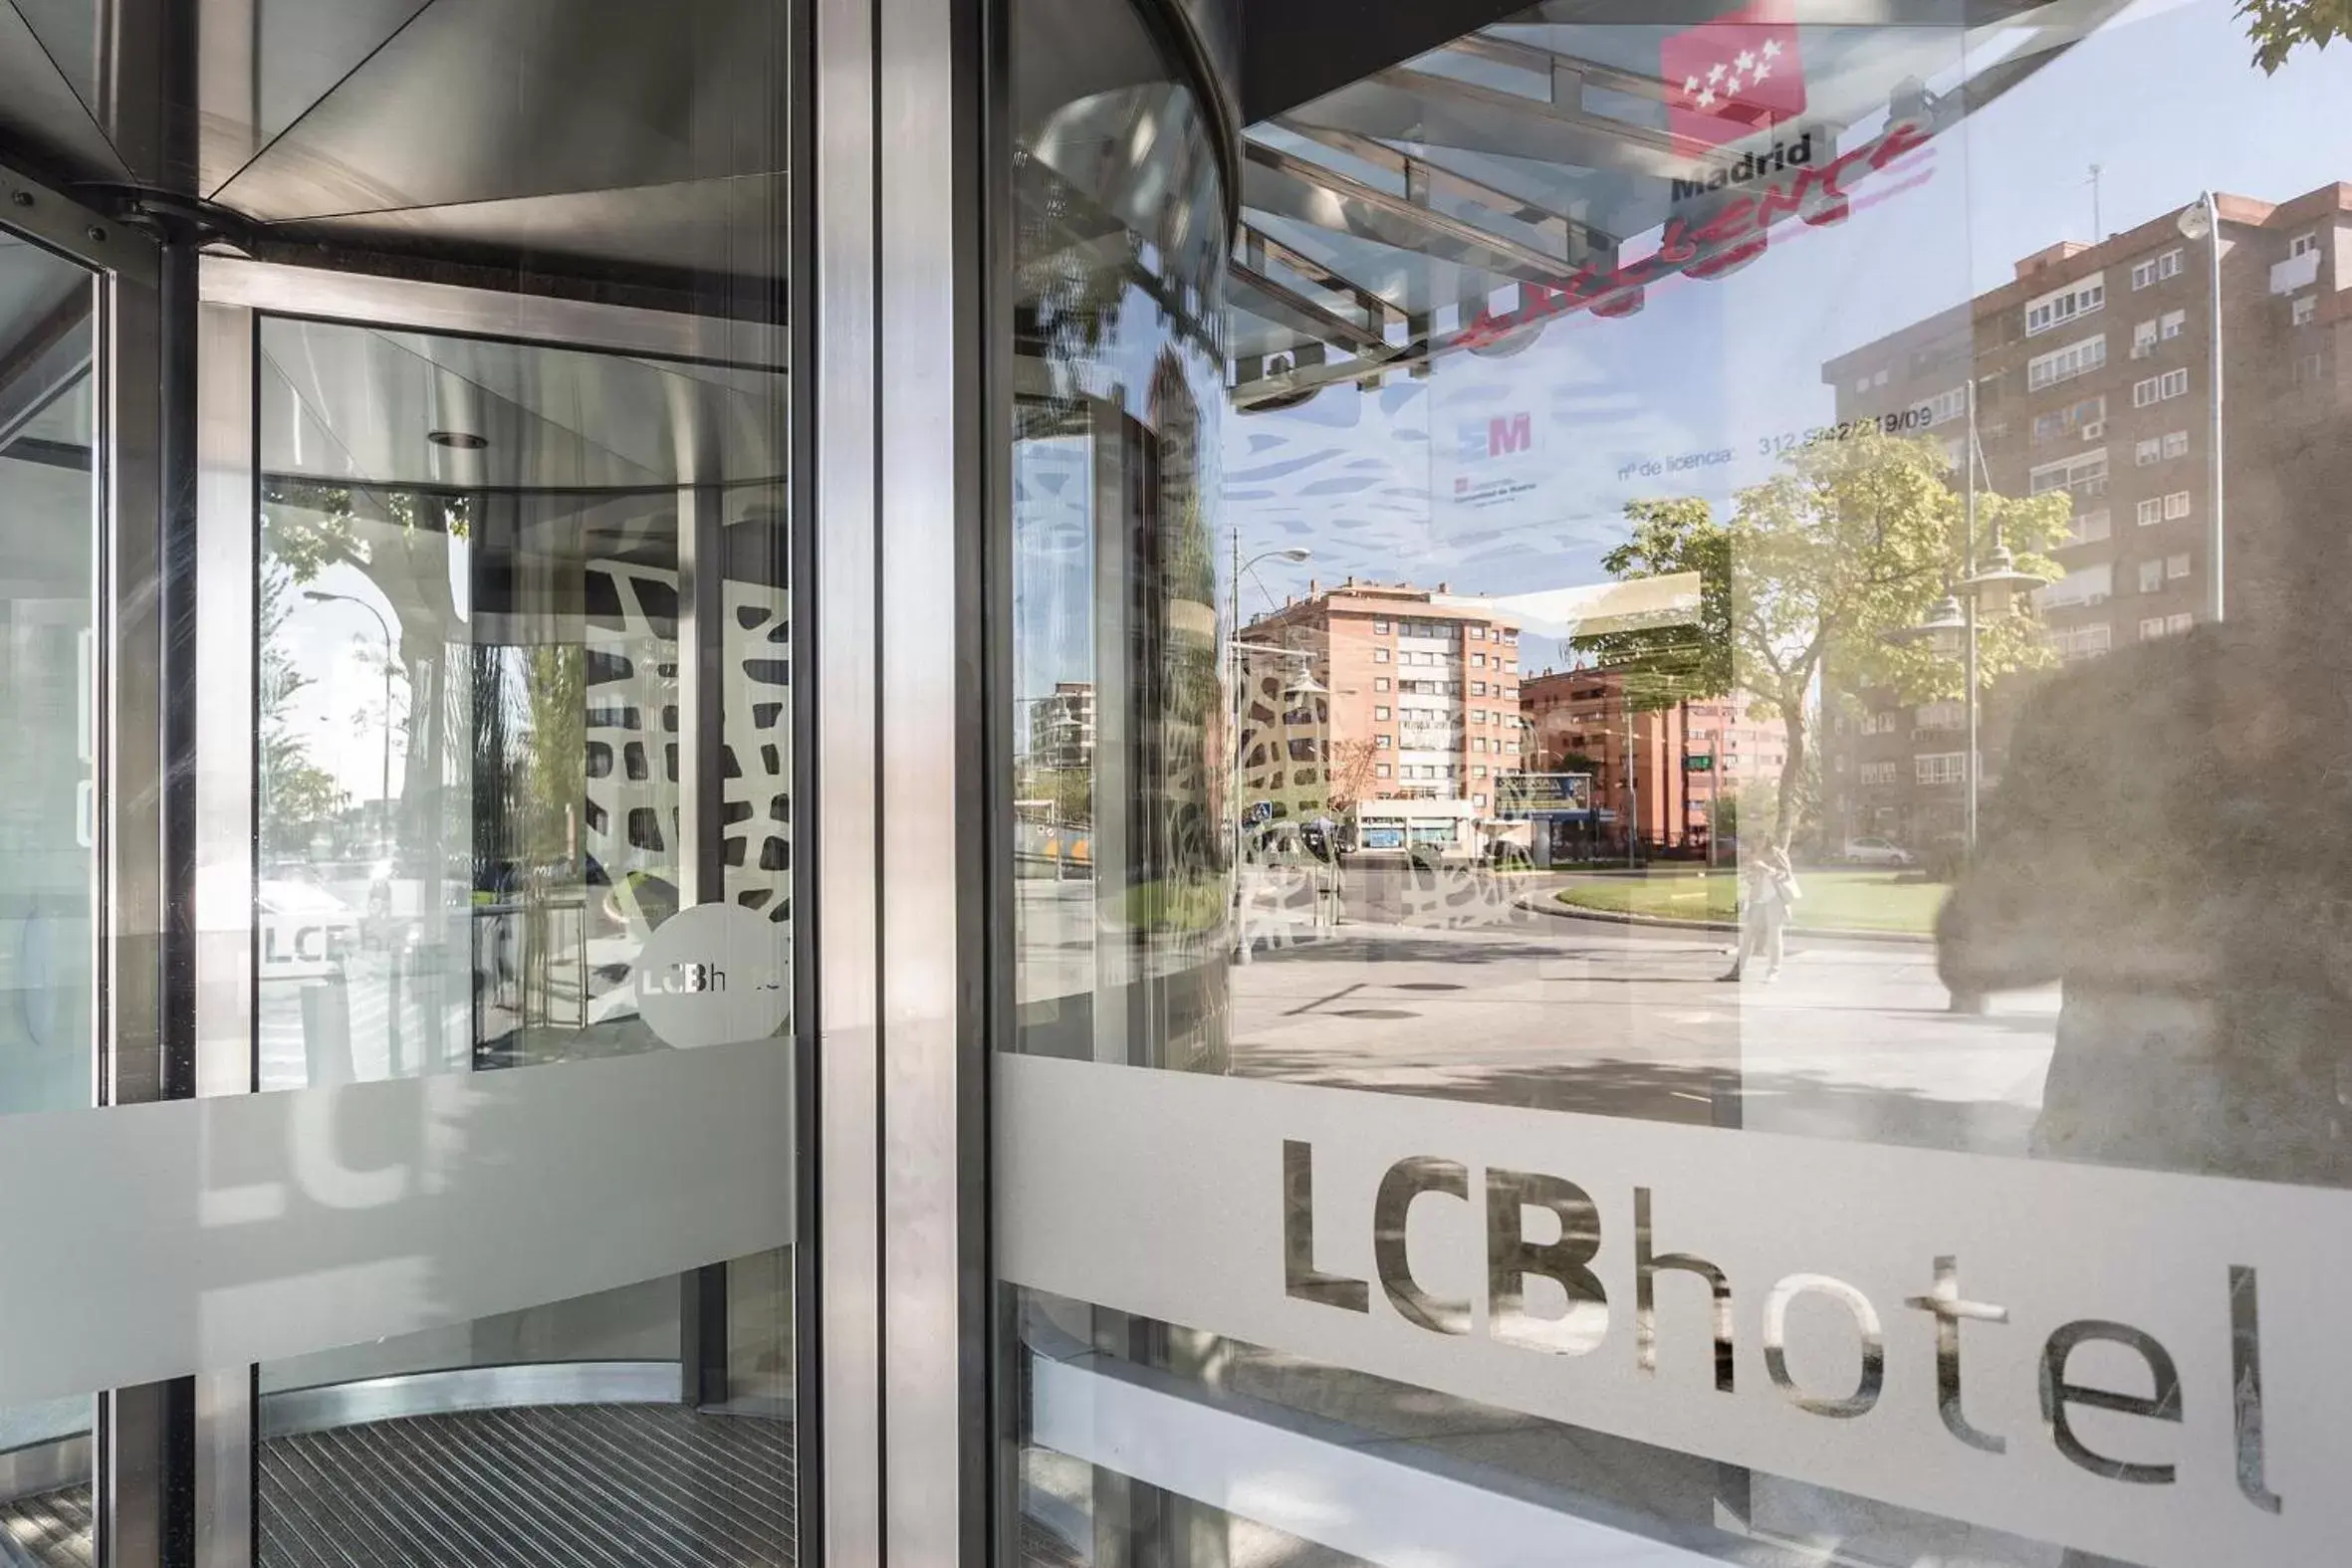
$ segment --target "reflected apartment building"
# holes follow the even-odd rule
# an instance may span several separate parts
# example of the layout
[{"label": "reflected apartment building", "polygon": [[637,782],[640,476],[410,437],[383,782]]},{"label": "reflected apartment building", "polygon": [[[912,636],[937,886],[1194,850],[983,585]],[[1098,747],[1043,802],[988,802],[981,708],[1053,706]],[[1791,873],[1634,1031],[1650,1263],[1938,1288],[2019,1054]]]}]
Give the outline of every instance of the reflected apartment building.
[{"label": "reflected apartment building", "polygon": [[1238,638],[1244,690],[1237,734],[1242,810],[1273,819],[1302,819],[1371,799],[1461,800],[1477,816],[1493,811],[1497,777],[1520,767],[1519,621],[1487,599],[1409,585],[1350,580],[1326,589],[1310,582],[1308,594],[1247,622]]},{"label": "reflected apartment building", "polygon": [[[2099,657],[2126,644],[2176,635],[2207,616],[2212,582],[2214,341],[2210,251],[2175,207],[2095,244],[2061,240],[2015,262],[2012,280],[1973,301],[1824,362],[1840,421],[1894,418],[1944,441],[1957,475],[1965,475],[1970,424],[1967,378],[1974,365],[1979,484],[2004,495],[2070,494],[2072,531],[2053,553],[2064,573],[2034,596],[2059,663]],[[2226,438],[2221,478],[2227,612],[2235,616],[2257,594],[2286,508],[2317,496],[2316,467],[2348,406],[2338,341],[2352,316],[2352,186],[2339,181],[2280,202],[2218,194]],[[1965,832],[1968,766],[1964,702],[1909,702],[1891,688],[1844,689],[1831,675],[1824,787],[1832,832],[1885,834],[1921,846]],[[1981,787],[1996,785],[2017,704],[2039,671],[1991,681],[1980,716]]]},{"label": "reflected apartment building", "polygon": [[1704,852],[1720,818],[1720,802],[1757,784],[1776,784],[1787,751],[1780,723],[1749,716],[1750,698],[1731,696],[1683,701],[1666,708],[1633,707],[1627,700],[1628,671],[1603,666],[1543,671],[1524,682],[1521,699],[1534,772],[1588,772],[1594,780],[1595,843],[1623,845],[1625,821],[1634,821],[1643,844],[1660,851]]}]

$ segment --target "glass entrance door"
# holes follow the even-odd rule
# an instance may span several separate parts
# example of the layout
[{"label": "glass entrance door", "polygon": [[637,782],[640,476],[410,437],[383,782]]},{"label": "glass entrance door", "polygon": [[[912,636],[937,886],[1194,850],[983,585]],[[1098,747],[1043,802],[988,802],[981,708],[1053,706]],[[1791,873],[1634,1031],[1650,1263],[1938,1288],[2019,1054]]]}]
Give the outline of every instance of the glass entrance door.
[{"label": "glass entrance door", "polygon": [[[791,620],[785,519],[785,375],[758,355],[686,358],[589,347],[599,323],[587,313],[561,343],[257,313],[256,796],[254,1076],[261,1091],[437,1074],[569,1071],[573,1064],[762,1042],[781,1052],[791,1021]],[[610,1248],[623,1284],[259,1365],[259,1561],[274,1566],[319,1562],[321,1546],[390,1564],[494,1542],[528,1560],[788,1562],[792,1556],[792,1273],[785,1249],[712,1259],[682,1275],[630,1266],[630,1228],[618,1217],[605,1234],[513,1238],[516,1244]],[[694,1135],[625,1116],[608,1126],[555,1132],[639,1141]]]}]

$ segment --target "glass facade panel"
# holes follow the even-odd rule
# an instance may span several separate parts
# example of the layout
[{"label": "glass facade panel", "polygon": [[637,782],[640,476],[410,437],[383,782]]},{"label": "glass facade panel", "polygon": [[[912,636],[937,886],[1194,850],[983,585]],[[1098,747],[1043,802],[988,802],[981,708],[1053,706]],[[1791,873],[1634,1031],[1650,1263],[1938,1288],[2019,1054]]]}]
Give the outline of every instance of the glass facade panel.
[{"label": "glass facade panel", "polygon": [[[2338,952],[2346,878],[2340,686],[2346,425],[2330,322],[2352,216],[2338,116],[2352,62],[2226,2],[1893,15],[1797,0],[1785,6],[1536,7],[1328,84],[1248,127],[1221,336],[1164,277],[1173,253],[1129,220],[1094,247],[1025,228],[1015,361],[1027,387],[1118,386],[1131,416],[1168,352],[1222,357],[1224,397],[1189,413],[1201,505],[1168,507],[1094,412],[1058,424],[1066,462],[1051,535],[1027,447],[1014,461],[1011,734],[1066,682],[1094,702],[1092,857],[1015,856],[1017,1025],[994,1041],[994,1213],[1025,1562],[2176,1565],[2336,1561],[2351,1520],[2329,1479],[2351,1449],[2332,1240],[2352,1225]],[[1155,861],[1110,826],[1199,800],[1199,854]],[[1019,761],[1016,841],[1078,795]],[[1082,334],[1034,330],[1045,278],[1099,301]],[[1014,81],[1062,57],[1017,24]],[[1044,589],[1048,538],[1073,554]]]}]

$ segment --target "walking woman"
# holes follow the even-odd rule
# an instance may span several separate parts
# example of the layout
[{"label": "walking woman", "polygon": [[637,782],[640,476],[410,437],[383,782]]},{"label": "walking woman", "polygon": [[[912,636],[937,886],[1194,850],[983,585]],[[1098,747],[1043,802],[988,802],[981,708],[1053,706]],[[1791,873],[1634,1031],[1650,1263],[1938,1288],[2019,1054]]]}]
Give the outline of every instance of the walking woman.
[{"label": "walking woman", "polygon": [[1765,964],[1764,983],[1775,982],[1784,959],[1784,933],[1794,903],[1801,895],[1786,849],[1769,842],[1748,867],[1746,894],[1742,901],[1742,937],[1732,968],[1718,979],[1726,983],[1741,980],[1748,959],[1761,954]]}]

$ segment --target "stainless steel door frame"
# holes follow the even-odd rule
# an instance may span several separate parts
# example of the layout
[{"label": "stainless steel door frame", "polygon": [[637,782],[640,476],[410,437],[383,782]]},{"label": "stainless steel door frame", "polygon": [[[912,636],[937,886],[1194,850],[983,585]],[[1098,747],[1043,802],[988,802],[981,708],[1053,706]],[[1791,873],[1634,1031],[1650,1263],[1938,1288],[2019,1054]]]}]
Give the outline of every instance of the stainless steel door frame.
[{"label": "stainless steel door frame", "polygon": [[202,257],[201,288],[204,304],[269,314],[627,354],[640,354],[790,371],[788,331],[782,326],[414,279],[331,271],[222,255]]},{"label": "stainless steel door frame", "polygon": [[988,1497],[983,971],[980,961],[979,582],[984,249],[982,105],[990,95],[986,31],[996,7],[948,0],[817,0],[815,139],[816,484],[820,797],[820,1175],[825,1351],[823,1388],[824,1562],[839,1566],[984,1564]]},{"label": "stainless steel door frame", "polygon": [[[0,226],[91,269],[97,285],[91,359],[98,415],[92,446],[99,516],[93,632],[95,843],[92,1104],[129,1104],[162,1097],[168,1088],[165,967],[176,912],[164,867],[166,821],[165,687],[155,676],[166,664],[165,565],[170,546],[162,461],[163,256],[158,241],[12,167],[0,166]],[[9,1456],[19,1479],[93,1477],[95,1527],[102,1560],[128,1568],[154,1563],[161,1552],[173,1421],[162,1389],[96,1390],[92,1435]]]}]

